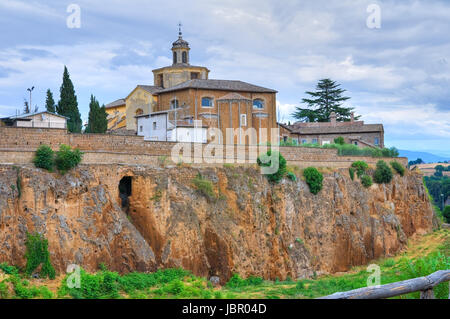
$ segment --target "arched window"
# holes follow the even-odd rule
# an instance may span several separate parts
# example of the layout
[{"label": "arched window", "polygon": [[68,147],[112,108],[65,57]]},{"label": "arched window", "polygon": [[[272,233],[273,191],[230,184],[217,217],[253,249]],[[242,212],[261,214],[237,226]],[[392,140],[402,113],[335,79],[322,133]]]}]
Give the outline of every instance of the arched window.
[{"label": "arched window", "polygon": [[176,64],[177,62],[177,52],[173,52],[173,64]]},{"label": "arched window", "polygon": [[171,104],[171,109],[175,109],[179,107],[179,101],[176,99],[174,99],[172,100],[170,106]]},{"label": "arched window", "polygon": [[213,98],[207,97],[203,97],[202,100],[202,107],[213,107]]},{"label": "arched window", "polygon": [[182,63],[187,63],[187,53],[188,52],[184,51],[182,53]]},{"label": "arched window", "polygon": [[260,99],[255,99],[253,102],[253,108],[258,109],[263,109],[264,107],[264,101]]},{"label": "arched window", "polygon": [[136,116],[141,115],[143,114],[143,110],[139,108],[139,109],[136,110]]}]

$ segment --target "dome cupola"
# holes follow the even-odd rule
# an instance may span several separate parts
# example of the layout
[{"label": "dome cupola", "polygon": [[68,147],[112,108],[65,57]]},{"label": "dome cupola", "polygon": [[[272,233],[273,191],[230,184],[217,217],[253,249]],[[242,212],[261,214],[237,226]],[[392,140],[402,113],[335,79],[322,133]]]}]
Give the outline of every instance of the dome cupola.
[{"label": "dome cupola", "polygon": [[189,43],[182,38],[181,23],[177,26],[179,26],[179,34],[178,39],[174,42],[173,43],[172,49],[173,55],[173,64],[184,64],[189,65],[189,53],[190,49],[189,47]]}]

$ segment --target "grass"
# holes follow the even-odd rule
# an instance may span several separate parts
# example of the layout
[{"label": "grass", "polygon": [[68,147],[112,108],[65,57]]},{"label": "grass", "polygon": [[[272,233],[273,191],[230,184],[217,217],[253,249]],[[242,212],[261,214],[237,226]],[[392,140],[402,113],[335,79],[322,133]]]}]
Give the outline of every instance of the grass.
[{"label": "grass", "polygon": [[[68,276],[61,276],[53,281],[49,280],[45,281],[25,278],[23,274],[19,274],[17,268],[1,263],[0,268],[0,298],[61,298],[102,299],[107,298],[130,299],[233,299],[237,298],[250,299],[262,298],[269,299],[302,299],[315,298],[342,291],[346,291],[367,286],[367,279],[370,274],[366,270],[366,266],[355,267],[345,274],[336,274],[323,276],[313,279],[274,281],[266,281],[260,278],[252,276],[245,279],[235,273],[224,287],[213,287],[206,278],[198,277],[183,269],[173,269],[159,270],[153,273],[132,273],[120,275],[105,268],[93,274],[81,270],[81,289],[69,288],[65,285]],[[381,284],[385,284],[427,275],[440,269],[450,269],[450,231],[443,229],[427,235],[410,240],[409,244],[406,250],[395,257],[382,259],[372,262],[380,266],[381,272]],[[436,287],[434,291],[437,298],[448,298],[448,282]],[[395,299],[419,298],[419,292],[397,297]],[[298,242],[304,242],[298,237]]]},{"label": "grass", "polygon": [[208,180],[201,176],[200,172],[192,181],[193,184],[198,191],[209,200],[213,200],[217,198],[217,197],[214,191],[214,187],[212,182]]}]

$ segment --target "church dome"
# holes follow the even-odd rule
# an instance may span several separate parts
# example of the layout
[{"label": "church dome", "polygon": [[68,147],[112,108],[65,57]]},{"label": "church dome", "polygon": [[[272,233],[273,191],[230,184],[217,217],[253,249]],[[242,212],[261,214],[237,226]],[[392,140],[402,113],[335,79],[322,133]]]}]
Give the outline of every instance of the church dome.
[{"label": "church dome", "polygon": [[183,39],[181,35],[179,35],[178,41],[177,39],[174,43],[173,41],[173,48],[189,48],[189,43]]}]

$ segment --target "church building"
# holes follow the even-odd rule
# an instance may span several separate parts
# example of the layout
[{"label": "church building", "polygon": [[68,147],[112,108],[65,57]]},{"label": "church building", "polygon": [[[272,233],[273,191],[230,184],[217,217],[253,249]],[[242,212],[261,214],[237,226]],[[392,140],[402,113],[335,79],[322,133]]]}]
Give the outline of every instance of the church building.
[{"label": "church building", "polygon": [[[201,128],[219,128],[224,136],[220,143],[227,142],[226,128],[234,128],[234,143],[243,144],[249,143],[242,134],[249,128],[253,128],[257,136],[257,143],[270,141],[271,128],[277,128],[276,111],[276,95],[277,91],[241,81],[235,80],[218,80],[209,78],[210,69],[203,66],[195,66],[190,64],[190,50],[189,43],[183,39],[180,28],[178,38],[171,46],[172,65],[153,70],[154,80],[154,85],[138,85],[127,97],[105,105],[109,116],[108,128],[113,134],[115,130],[124,130],[156,140],[168,140],[165,134],[156,134],[152,137],[152,129],[158,130],[161,126],[161,117],[166,123],[162,125],[166,128],[189,127],[194,125],[195,121],[201,121]],[[167,114],[163,118],[160,114]],[[145,122],[139,119],[146,118]]]}]

